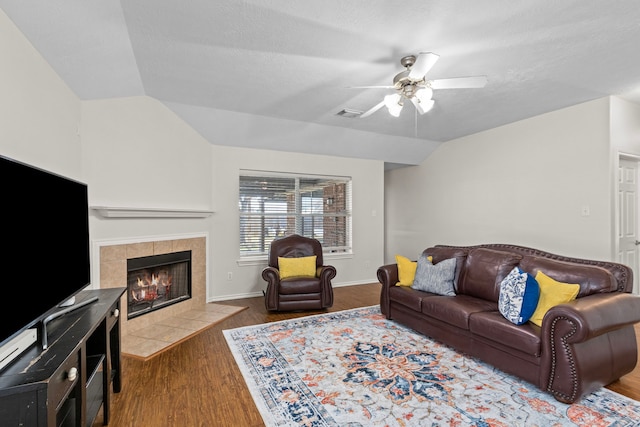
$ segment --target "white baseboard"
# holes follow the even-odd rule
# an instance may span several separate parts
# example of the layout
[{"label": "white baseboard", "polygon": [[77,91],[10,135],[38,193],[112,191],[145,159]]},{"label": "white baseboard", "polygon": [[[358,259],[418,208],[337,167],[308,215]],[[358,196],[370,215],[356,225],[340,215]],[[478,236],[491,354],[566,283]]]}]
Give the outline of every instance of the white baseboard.
[{"label": "white baseboard", "polygon": [[[247,298],[259,297],[263,296],[262,291],[248,293],[228,295],[221,296],[217,296],[207,299],[207,302],[216,302],[232,300]],[[363,281],[351,282],[347,282],[337,283],[331,284],[334,288],[374,283],[378,283],[377,278],[370,281],[361,282]]]}]

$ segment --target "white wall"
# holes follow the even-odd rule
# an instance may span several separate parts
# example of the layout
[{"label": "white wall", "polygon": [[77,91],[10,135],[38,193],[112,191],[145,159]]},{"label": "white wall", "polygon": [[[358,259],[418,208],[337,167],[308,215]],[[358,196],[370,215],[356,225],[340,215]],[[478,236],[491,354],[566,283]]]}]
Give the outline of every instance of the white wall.
[{"label": "white wall", "polygon": [[[190,209],[211,210],[212,189],[210,152],[211,146],[163,105],[152,98],[144,97],[134,97],[95,101],[84,101],[82,109],[82,140],[85,148],[84,163],[89,185],[89,201],[92,206],[127,207],[146,207],[168,209]],[[136,237],[161,236],[209,232],[210,225],[206,219],[167,219],[163,218],[121,219],[104,219],[93,211],[90,218],[92,240],[129,239]]]},{"label": "white wall", "polygon": [[[444,143],[420,165],[388,171],[385,180],[386,239],[385,262],[392,262],[395,252],[414,258],[425,248],[435,244],[469,245],[487,243],[510,243],[533,247],[565,255],[601,259],[612,259],[611,237],[613,230],[611,186],[613,173],[609,137],[609,98],[603,98],[542,115]],[[582,216],[582,208],[588,208],[589,216]]]},{"label": "white wall", "polygon": [[[214,265],[212,276],[213,295],[226,295],[241,296],[246,293],[261,294],[266,284],[261,277],[261,269],[266,266],[266,260],[258,264],[242,265],[238,263],[240,250],[239,244],[238,187],[240,169],[290,172],[294,173],[348,176],[352,177],[353,221],[353,256],[325,256],[325,263],[336,266],[337,275],[333,282],[335,286],[351,284],[376,282],[376,270],[383,262],[383,209],[384,167],[383,162],[335,157],[218,146],[214,146],[212,151],[215,189],[211,255]],[[232,272],[232,281],[228,280],[228,272]]]},{"label": "white wall", "polygon": [[[614,203],[613,181],[618,151],[640,155],[640,107],[616,98],[607,98],[578,105],[442,144],[422,165],[383,172],[382,161],[212,146],[160,103],[145,97],[80,102],[5,15],[0,10],[0,44],[3,54],[0,69],[0,154],[89,183],[91,205],[136,206],[171,208],[213,209],[216,213],[205,219],[104,220],[93,215],[90,221],[92,239],[122,239],[134,236],[174,235],[205,232],[210,239],[209,299],[214,299],[259,294],[264,285],[259,276],[260,265],[238,266],[237,179],[240,168],[346,175],[354,177],[354,257],[331,260],[338,267],[337,285],[375,281],[375,269],[398,253],[416,257],[422,249],[434,244],[518,243],[568,255],[611,259]],[[332,135],[329,128],[319,134],[299,143],[320,144]],[[258,139],[264,129],[257,128],[245,137]],[[228,129],[235,129],[228,116],[221,117]],[[215,138],[221,142],[230,137],[223,131]],[[582,207],[589,207],[590,216],[581,216]],[[227,281],[227,272],[232,272],[233,280]]]},{"label": "white wall", "polygon": [[[84,149],[84,163],[88,185],[90,206],[210,210],[212,194],[210,144],[161,103],[149,97],[132,97],[82,102],[82,123],[81,132]],[[92,285],[99,287],[99,267],[98,246],[113,243],[128,243],[138,240],[164,240],[174,236],[182,237],[207,235],[210,230],[210,221],[205,218],[104,218],[94,210],[90,210],[90,227],[92,243]]]},{"label": "white wall", "polygon": [[80,138],[77,132],[80,119],[80,101],[17,29],[1,9],[0,11],[0,51],[2,55],[0,62],[0,130],[0,155],[34,165],[43,169],[83,181]]},{"label": "white wall", "polygon": [[640,155],[640,105],[632,103],[617,97],[611,97],[611,139],[612,145],[618,152],[627,154]]},{"label": "white wall", "polygon": [[[209,237],[209,272],[208,299],[215,300],[261,295],[265,285],[260,273],[266,262],[248,265],[239,265],[238,177],[241,169],[271,170],[302,173],[349,176],[353,178],[354,255],[335,259],[327,258],[338,270],[335,286],[376,281],[375,270],[382,263],[383,245],[383,196],[384,164],[379,161],[352,159],[211,145],[161,103],[147,97],[135,97],[83,102],[82,117],[82,139],[85,146],[85,163],[90,184],[90,201],[91,205],[121,207],[146,207],[182,209],[214,210],[212,217],[191,219],[108,219],[94,213],[91,218],[92,238],[101,241],[129,241],[136,237],[152,240],[153,236],[163,237],[206,233]],[[228,280],[228,272],[232,272],[232,280]]]},{"label": "white wall", "polygon": [[[376,281],[375,273],[383,258],[383,193],[384,167],[381,161],[344,158],[213,146],[161,103],[148,97],[122,98],[82,102],[76,97],[4,14],[0,10],[0,44],[4,56],[0,64],[0,121],[0,154],[88,183],[90,205],[97,206],[214,210],[210,217],[182,219],[104,219],[92,211],[90,219],[91,238],[95,241],[122,241],[130,239],[202,234],[209,235],[209,300],[216,300],[260,294],[265,285],[260,276],[261,265],[238,267],[238,172],[240,168],[266,169],[330,175],[335,174],[353,177],[353,256],[332,260],[339,271],[334,283],[338,286]],[[314,135],[306,134],[304,143],[319,144],[332,137],[332,127]],[[226,114],[217,118],[232,127],[220,126],[219,142],[239,135],[227,135],[223,129],[236,129]],[[247,138],[274,138],[265,128],[254,126]],[[283,123],[277,129],[285,134],[289,123]],[[227,281],[227,271],[233,271],[233,280]]]},{"label": "white wall", "polygon": [[[150,241],[153,236],[163,237],[206,233],[209,237],[209,272],[208,299],[215,300],[261,295],[265,285],[260,273],[266,262],[242,266],[238,264],[239,252],[238,180],[240,169],[251,169],[348,176],[353,177],[354,256],[347,258],[329,259],[338,270],[338,275],[334,281],[335,286],[376,281],[375,270],[382,263],[383,245],[383,192],[384,162],[251,149],[236,148],[211,145],[161,103],[146,97],[83,102],[82,117],[82,139],[85,146],[85,163],[90,184],[90,203],[97,206],[213,210],[212,217],[189,219],[106,219],[96,214],[91,216],[92,238],[99,240],[129,241],[136,236]],[[229,271],[233,279],[228,280]]]}]

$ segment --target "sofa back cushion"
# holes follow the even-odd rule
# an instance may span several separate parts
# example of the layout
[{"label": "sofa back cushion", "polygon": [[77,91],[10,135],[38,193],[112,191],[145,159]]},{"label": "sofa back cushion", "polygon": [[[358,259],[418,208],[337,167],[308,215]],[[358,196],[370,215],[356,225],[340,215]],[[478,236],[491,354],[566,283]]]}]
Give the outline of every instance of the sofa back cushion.
[{"label": "sofa back cushion", "polygon": [[598,266],[585,264],[583,265],[575,263],[534,256],[525,256],[520,264],[520,268],[525,271],[534,276],[540,271],[559,282],[579,284],[580,290],[577,298],[597,293],[616,291],[617,286],[617,282],[612,273],[608,270]]},{"label": "sofa back cushion", "polygon": [[481,298],[485,300],[497,302],[499,298],[500,284],[502,281],[522,259],[521,255],[513,253],[484,248],[475,248],[470,250],[466,258],[461,278],[458,284],[457,293]]},{"label": "sofa back cushion", "polygon": [[424,250],[422,255],[430,256],[432,264],[437,264],[447,259],[456,258],[456,265],[454,279],[454,288],[457,290],[459,280],[463,270],[468,250],[463,248],[447,247],[431,247]]}]

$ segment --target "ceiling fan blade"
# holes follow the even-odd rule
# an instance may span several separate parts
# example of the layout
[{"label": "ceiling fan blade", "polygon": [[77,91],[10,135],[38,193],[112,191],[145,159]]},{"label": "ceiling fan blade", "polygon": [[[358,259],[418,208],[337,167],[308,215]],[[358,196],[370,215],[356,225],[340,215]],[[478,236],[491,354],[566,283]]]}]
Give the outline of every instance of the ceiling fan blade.
[{"label": "ceiling fan blade", "polygon": [[364,118],[369,116],[384,106],[384,100],[381,102],[365,112],[358,117],[360,118]]},{"label": "ceiling fan blade", "polygon": [[436,62],[440,56],[431,52],[421,52],[417,57],[415,62],[412,67],[408,77],[413,80],[419,80],[423,78]]},{"label": "ceiling fan blade", "polygon": [[445,89],[468,88],[480,88],[484,87],[487,83],[487,76],[474,76],[472,77],[462,77],[454,78],[438,79],[430,81],[430,85],[432,89]]}]

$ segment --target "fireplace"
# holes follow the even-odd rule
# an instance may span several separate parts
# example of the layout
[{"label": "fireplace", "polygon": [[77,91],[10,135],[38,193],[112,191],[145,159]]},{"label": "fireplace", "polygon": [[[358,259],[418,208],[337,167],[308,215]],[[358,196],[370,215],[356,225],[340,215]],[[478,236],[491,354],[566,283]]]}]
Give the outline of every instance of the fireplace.
[{"label": "fireplace", "polygon": [[191,250],[176,252],[127,259],[127,319],[131,319],[156,310],[191,298]]}]

